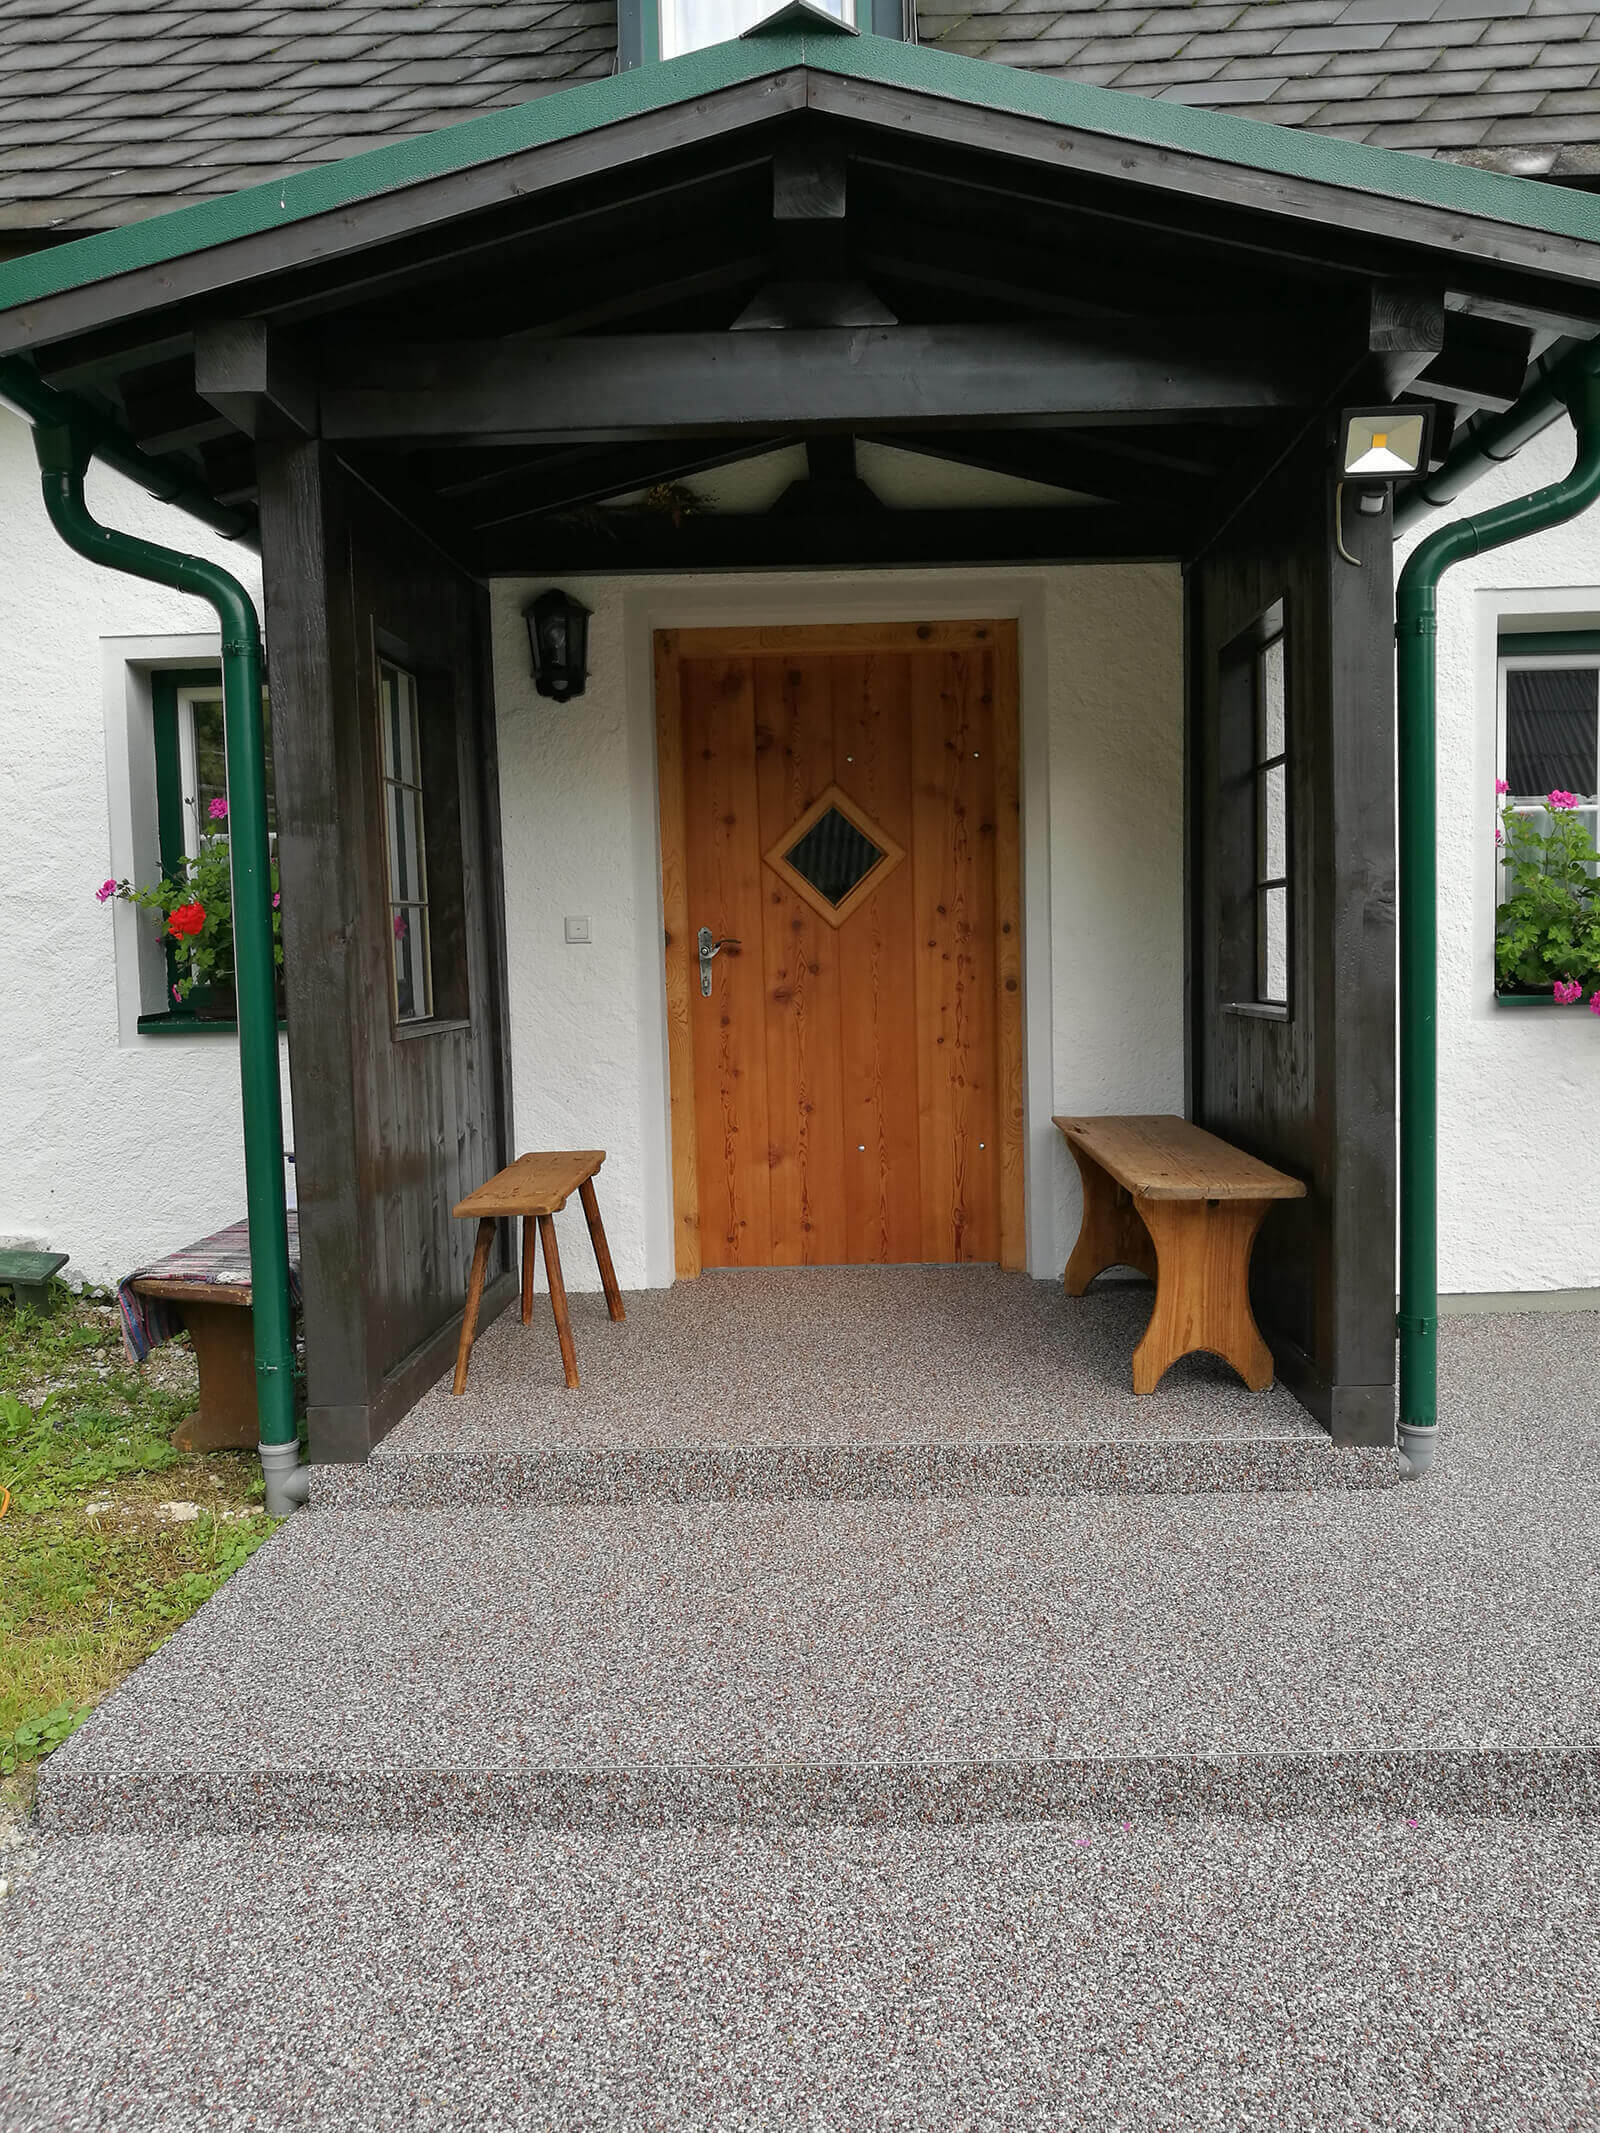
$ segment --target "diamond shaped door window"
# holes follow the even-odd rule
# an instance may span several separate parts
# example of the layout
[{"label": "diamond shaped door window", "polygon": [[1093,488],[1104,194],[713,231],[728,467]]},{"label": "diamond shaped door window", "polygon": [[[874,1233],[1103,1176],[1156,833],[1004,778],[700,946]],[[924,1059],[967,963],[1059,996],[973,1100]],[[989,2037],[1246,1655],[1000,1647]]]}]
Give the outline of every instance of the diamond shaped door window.
[{"label": "diamond shaped door window", "polygon": [[766,855],[767,863],[820,915],[837,928],[868,898],[904,856],[903,849],[836,785],[830,787],[796,820]]}]

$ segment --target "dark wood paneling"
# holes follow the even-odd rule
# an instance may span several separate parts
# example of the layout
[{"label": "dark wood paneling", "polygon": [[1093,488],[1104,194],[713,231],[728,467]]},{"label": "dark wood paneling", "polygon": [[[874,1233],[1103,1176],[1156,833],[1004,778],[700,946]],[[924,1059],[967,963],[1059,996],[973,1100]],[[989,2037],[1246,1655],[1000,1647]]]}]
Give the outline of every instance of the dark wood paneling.
[{"label": "dark wood paneling", "polygon": [[[279,831],[306,1312],[308,1398],[313,1458],[360,1459],[449,1362],[464,1296],[471,1239],[449,1208],[508,1159],[510,1102],[497,784],[494,766],[486,607],[482,592],[345,473],[322,446],[289,444],[263,451],[264,557],[275,742],[280,761]],[[459,848],[463,909],[438,950],[453,959],[454,993],[469,1008],[465,1018],[397,1031],[393,1024],[376,685],[376,646],[403,642],[419,674],[441,761],[453,756],[460,800],[437,810]],[[499,1308],[515,1287],[509,1276],[492,1287],[485,1308]],[[493,1273],[511,1266],[503,1237]]]},{"label": "dark wood paneling", "polygon": [[[1346,513],[1345,540],[1359,565],[1337,555],[1327,460],[1313,448],[1288,465],[1188,573],[1191,1106],[1195,1120],[1307,1181],[1308,1197],[1273,1210],[1255,1256],[1255,1306],[1286,1382],[1342,1443],[1393,1441],[1395,1166],[1395,1006],[1392,587],[1389,520]],[[1250,813],[1238,802],[1247,704],[1231,702],[1220,654],[1278,599],[1285,602],[1292,811],[1289,861],[1292,970],[1287,1016],[1239,1011],[1252,963],[1249,936]]]}]

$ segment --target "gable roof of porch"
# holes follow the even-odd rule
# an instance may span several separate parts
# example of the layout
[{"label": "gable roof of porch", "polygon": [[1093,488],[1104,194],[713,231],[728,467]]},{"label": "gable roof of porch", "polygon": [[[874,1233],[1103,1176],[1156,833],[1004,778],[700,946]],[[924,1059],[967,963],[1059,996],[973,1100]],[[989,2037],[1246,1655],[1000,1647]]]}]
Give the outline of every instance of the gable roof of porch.
[{"label": "gable roof of porch", "polygon": [[[656,113],[693,108],[703,99],[803,69],[818,82],[812,101],[826,101],[825,83],[937,99],[948,105],[1067,130],[1087,142],[1123,143],[1184,160],[1183,183],[1236,170],[1348,194],[1347,211],[1360,215],[1359,201],[1403,203],[1513,230],[1600,243],[1600,198],[1514,177],[976,60],[951,52],[820,27],[763,30],[668,62],[579,85],[528,103],[73,242],[0,266],[0,314],[78,288],[271,231],[279,231],[435,180],[478,169]],[[0,323],[4,346],[19,344],[10,318]]]},{"label": "gable roof of porch", "polygon": [[[686,375],[717,350],[742,374],[801,351],[801,333],[727,333],[756,321],[740,310],[773,270],[759,258],[719,312],[706,313],[692,275],[672,282],[677,304],[628,282],[680,239],[692,190],[708,241],[727,247],[729,184],[770,166],[777,127],[803,127],[897,171],[872,210],[902,253],[928,224],[930,241],[968,247],[957,298],[925,295],[950,269],[919,259],[922,309],[896,302],[882,355],[901,362],[902,392],[871,401],[865,415],[829,406],[834,428],[956,427],[961,403],[920,405],[914,385],[938,362],[1028,370],[1036,388],[1080,344],[1107,370],[1193,371],[1185,395],[1131,408],[1132,421],[1253,423],[1263,467],[1284,440],[1271,427],[1355,398],[1419,390],[1456,421],[1517,398],[1529,359],[1600,330],[1600,202],[1584,194],[1036,75],[825,26],[774,29],[0,266],[0,354],[23,354],[187,480],[248,495],[236,462],[250,441],[194,373],[195,334],[219,316],[325,327],[355,319],[370,336],[354,357],[323,347],[320,384],[364,385],[371,362],[417,330],[414,312],[397,328],[371,294],[427,267],[430,301],[466,339],[529,364],[525,392],[565,360],[568,381],[597,365],[616,380],[672,356]],[[404,456],[428,445],[522,448],[524,463],[488,472],[525,476],[527,446],[551,447],[563,422],[502,436],[481,418],[455,433],[438,413],[387,430],[345,390],[337,441],[388,453],[382,485],[395,495]],[[1080,471],[1100,445],[1129,451],[1113,401],[1084,410],[1021,398],[1003,381],[972,409],[985,431],[1023,426],[1036,443],[1061,419],[1095,426],[1073,446]],[[1024,538],[1030,553],[1185,553],[1185,542],[1155,509],[1131,550],[1114,518],[1053,517]],[[736,458],[804,429],[818,409],[754,393],[764,412],[697,420],[701,442],[744,425]],[[549,251],[547,227],[573,200],[627,257]],[[602,470],[591,457],[568,507],[675,477],[632,463]],[[1384,368],[1394,323],[1365,317],[1374,290],[1435,317],[1431,347],[1417,318],[1399,322],[1410,363]],[[584,447],[661,434],[651,423],[597,425],[591,386],[588,417],[564,423]],[[1360,338],[1323,361],[1328,309],[1361,298]],[[635,214],[627,188],[665,187],[662,172],[690,175],[652,225]],[[959,560],[944,542],[852,559]],[[791,541],[748,560],[808,560],[799,517]],[[537,551],[479,558],[473,568],[544,567]],[[440,403],[443,374],[421,357],[416,389]],[[857,363],[819,348],[819,374],[861,376]],[[770,223],[777,210],[758,186],[738,211]],[[1157,471],[1134,501],[1159,507],[1172,476]],[[1058,486],[1118,499],[1062,465]],[[954,237],[940,217],[959,196],[970,226]],[[684,316],[723,329],[692,349]],[[569,277],[545,300],[539,272]],[[818,558],[837,554],[820,520]],[[1227,465],[1226,434],[1206,440]],[[1021,323],[997,340],[992,320]]]}]

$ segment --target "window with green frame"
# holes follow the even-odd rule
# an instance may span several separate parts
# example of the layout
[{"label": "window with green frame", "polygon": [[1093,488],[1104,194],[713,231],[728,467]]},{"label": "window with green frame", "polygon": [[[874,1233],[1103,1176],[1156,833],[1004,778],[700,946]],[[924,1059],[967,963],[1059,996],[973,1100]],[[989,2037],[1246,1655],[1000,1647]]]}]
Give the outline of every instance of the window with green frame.
[{"label": "window with green frame", "polygon": [[[157,670],[150,679],[160,869],[170,879],[198,854],[201,836],[212,821],[211,803],[227,799],[226,755],[220,668]],[[264,691],[263,718],[269,836],[276,838],[276,821],[271,724]],[[140,1024],[190,1022],[196,1018],[186,1003],[174,1003],[158,1016],[141,1016]],[[167,942],[167,998],[178,975],[175,945]]]}]

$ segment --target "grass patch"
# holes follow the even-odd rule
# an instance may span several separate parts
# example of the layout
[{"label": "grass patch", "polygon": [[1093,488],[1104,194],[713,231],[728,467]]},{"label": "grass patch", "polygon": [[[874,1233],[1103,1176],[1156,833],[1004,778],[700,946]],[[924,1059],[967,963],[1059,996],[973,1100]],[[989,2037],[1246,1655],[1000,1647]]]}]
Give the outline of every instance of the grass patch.
[{"label": "grass patch", "polygon": [[[10,1492],[0,1523],[0,1797],[15,1807],[31,1798],[33,1769],[122,1677],[158,1647],[261,1544],[276,1523],[264,1514],[259,1463],[247,1453],[185,1454],[173,1449],[170,1433],[197,1403],[197,1371],[186,1341],[166,1344],[135,1369],[125,1362],[115,1306],[92,1296],[79,1297],[57,1284],[57,1310],[43,1317],[0,1301],[0,1488]],[[196,1510],[177,1520],[163,1506],[176,1503]]]}]

